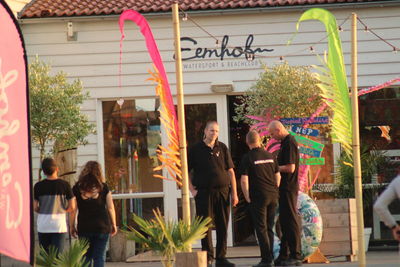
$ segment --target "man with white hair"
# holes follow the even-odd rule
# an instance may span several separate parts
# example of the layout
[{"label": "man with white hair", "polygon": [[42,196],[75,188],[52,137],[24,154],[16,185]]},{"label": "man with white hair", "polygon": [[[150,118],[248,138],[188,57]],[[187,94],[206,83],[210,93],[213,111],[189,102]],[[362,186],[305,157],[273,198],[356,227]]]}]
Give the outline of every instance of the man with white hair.
[{"label": "man with white hair", "polygon": [[299,157],[299,152],[297,143],[294,138],[286,129],[280,121],[274,120],[269,124],[268,129],[271,137],[281,141],[281,146],[277,158],[281,175],[281,183],[279,189],[279,221],[282,233],[280,250],[278,259],[275,261],[275,265],[280,266],[302,266],[301,241],[301,221],[297,209],[297,202],[299,186],[298,183]]}]

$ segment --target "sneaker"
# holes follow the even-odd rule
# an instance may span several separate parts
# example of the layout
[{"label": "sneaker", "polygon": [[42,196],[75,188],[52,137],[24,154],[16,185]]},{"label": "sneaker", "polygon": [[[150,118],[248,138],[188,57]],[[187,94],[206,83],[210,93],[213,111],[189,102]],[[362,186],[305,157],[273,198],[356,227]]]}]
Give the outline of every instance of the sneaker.
[{"label": "sneaker", "polygon": [[234,267],[235,265],[235,264],[229,261],[225,258],[221,258],[223,259],[216,259],[216,263],[215,266],[218,267]]},{"label": "sneaker", "polygon": [[302,266],[302,260],[296,259],[291,258],[291,259],[284,260],[281,262],[281,266]]}]

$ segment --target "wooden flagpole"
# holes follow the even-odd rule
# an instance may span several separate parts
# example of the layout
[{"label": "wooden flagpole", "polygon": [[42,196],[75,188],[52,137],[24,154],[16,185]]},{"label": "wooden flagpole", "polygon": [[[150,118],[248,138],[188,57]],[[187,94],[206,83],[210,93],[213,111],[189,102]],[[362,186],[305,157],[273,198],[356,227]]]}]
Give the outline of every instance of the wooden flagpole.
[{"label": "wooden flagpole", "polygon": [[351,74],[352,80],[351,101],[352,107],[353,141],[352,147],[353,147],[354,180],[355,188],[356,205],[357,213],[358,253],[359,267],[366,267],[365,247],[364,240],[364,228],[363,211],[362,188],[360,153],[359,126],[358,97],[358,83],[357,76],[358,78],[357,59],[357,14],[352,13],[352,34],[351,39],[352,43],[351,54],[351,64],[352,68]]},{"label": "wooden flagpole", "polygon": [[180,155],[181,160],[182,182],[182,186],[181,190],[182,194],[182,200],[183,220],[188,224],[190,224],[190,205],[189,192],[188,179],[187,156],[186,134],[185,125],[185,118],[184,107],[183,90],[182,67],[180,37],[179,12],[177,2],[172,5],[173,16],[174,32],[175,56],[176,79],[177,95],[177,107],[178,111],[179,133]]}]

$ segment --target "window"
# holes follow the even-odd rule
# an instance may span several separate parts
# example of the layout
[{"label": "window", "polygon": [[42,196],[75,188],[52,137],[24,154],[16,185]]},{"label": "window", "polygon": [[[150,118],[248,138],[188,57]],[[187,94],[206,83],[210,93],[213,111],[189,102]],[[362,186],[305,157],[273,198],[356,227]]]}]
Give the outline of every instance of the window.
[{"label": "window", "polygon": [[[125,100],[120,107],[117,101],[105,101],[102,103],[103,111],[104,147],[105,159],[105,175],[108,183],[111,189],[114,194],[122,193],[163,192],[163,186],[162,180],[153,177],[154,172],[153,168],[159,165],[157,157],[157,148],[161,143],[161,135],[159,107],[160,107],[158,99],[145,99]],[[116,202],[117,214],[122,207],[122,222],[126,222],[126,212],[134,212],[146,218],[152,217],[152,209],[158,206],[162,211],[162,198],[156,198],[154,199],[138,199]]]}]

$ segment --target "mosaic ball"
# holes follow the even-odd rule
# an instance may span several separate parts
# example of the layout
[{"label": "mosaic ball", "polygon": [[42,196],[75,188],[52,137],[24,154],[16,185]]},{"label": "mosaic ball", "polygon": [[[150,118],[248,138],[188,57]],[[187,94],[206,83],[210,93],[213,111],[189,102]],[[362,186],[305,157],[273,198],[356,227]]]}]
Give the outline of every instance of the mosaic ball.
[{"label": "mosaic ball", "polygon": [[[323,227],[321,215],[319,210],[317,206],[313,200],[306,194],[302,192],[299,192],[298,197],[297,207],[300,215],[302,219],[302,227],[301,240],[302,254],[304,258],[310,256],[317,249],[320,244],[322,237]],[[279,254],[280,246],[280,241],[275,233],[273,253],[274,251],[274,257],[277,258]],[[278,218],[279,212],[276,213]]]}]

